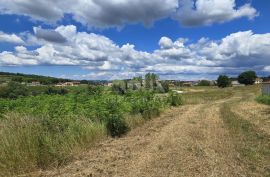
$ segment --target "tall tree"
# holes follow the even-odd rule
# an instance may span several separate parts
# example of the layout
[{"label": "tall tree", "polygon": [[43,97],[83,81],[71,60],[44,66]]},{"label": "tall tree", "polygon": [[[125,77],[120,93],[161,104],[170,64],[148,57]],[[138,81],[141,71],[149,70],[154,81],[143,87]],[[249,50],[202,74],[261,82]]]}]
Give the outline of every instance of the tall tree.
[{"label": "tall tree", "polygon": [[147,89],[151,89],[151,73],[147,73],[145,76],[145,88]]},{"label": "tall tree", "polygon": [[257,77],[257,76],[255,71],[246,71],[242,73],[238,76],[238,82],[242,84],[248,85],[252,85],[254,84]]},{"label": "tall tree", "polygon": [[229,87],[231,85],[231,81],[228,76],[224,75],[220,75],[217,80],[217,83],[218,87],[225,88],[225,87]]}]

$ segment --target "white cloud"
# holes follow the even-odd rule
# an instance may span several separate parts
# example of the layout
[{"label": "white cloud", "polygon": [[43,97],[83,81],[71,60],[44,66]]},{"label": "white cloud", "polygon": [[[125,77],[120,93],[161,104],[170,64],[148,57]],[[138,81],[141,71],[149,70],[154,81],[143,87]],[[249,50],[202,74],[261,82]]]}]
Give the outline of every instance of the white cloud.
[{"label": "white cloud", "polygon": [[24,42],[20,37],[14,34],[7,34],[1,31],[0,32],[0,42],[14,43],[17,44],[23,44]]},{"label": "white cloud", "polygon": [[153,52],[138,51],[133,44],[127,44],[120,46],[116,45],[113,41],[104,36],[92,33],[78,32],[75,26],[60,26],[53,30],[68,40],[64,44],[44,40],[42,44],[38,43],[41,46],[34,50],[30,50],[23,46],[16,46],[14,52],[3,51],[0,55],[0,65],[65,65],[80,66],[85,69],[89,70],[90,74],[84,77],[96,75],[96,77],[105,78],[128,77],[149,72],[155,72],[164,77],[179,77],[179,75],[198,77],[212,77],[221,73],[235,73],[247,69],[261,70],[269,72],[270,60],[270,33],[262,34],[255,34],[251,31],[244,31],[231,34],[219,40],[214,41],[206,38],[201,38],[198,42],[192,43],[187,43],[187,39],[181,38],[174,41],[167,37],[162,37],[159,43],[161,47]]},{"label": "white cloud", "polygon": [[251,5],[250,4],[246,4],[242,6],[237,8],[235,4],[235,0],[181,0],[179,6],[179,8],[177,12],[174,16],[174,18],[184,25],[188,26],[209,25],[215,23],[230,21],[238,18],[247,17],[248,19],[252,19],[258,15],[258,14],[255,8],[251,7]]},{"label": "white cloud", "polygon": [[73,0],[23,0],[11,0],[13,1],[0,0],[0,13],[7,14],[16,14],[28,16],[35,20],[46,21],[44,22],[54,23],[64,18],[65,14],[71,14],[74,20],[90,27],[104,28],[109,27],[119,27],[126,24],[141,23],[148,25],[159,19],[166,17],[173,17],[179,21],[184,25],[190,26],[199,25],[206,25],[218,22],[222,22],[244,17],[251,19],[257,15],[257,11],[249,4],[245,4],[240,7],[235,7],[235,0],[153,0],[112,0],[108,1],[104,0],[77,0],[74,4]]}]

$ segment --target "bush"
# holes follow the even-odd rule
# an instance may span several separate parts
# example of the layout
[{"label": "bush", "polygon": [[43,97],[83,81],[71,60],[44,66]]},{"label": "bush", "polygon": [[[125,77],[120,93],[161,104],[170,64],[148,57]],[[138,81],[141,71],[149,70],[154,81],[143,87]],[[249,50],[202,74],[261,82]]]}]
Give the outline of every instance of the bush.
[{"label": "bush", "polygon": [[173,92],[170,92],[169,97],[168,95],[167,101],[170,106],[179,106],[183,104],[183,100],[181,95],[177,93]]},{"label": "bush", "polygon": [[198,84],[198,86],[210,86],[211,85],[210,81],[206,80],[201,80]]},{"label": "bush", "polygon": [[29,95],[29,91],[27,87],[19,83],[15,82],[9,82],[7,86],[2,88],[0,88],[0,97],[3,98],[18,99],[16,98],[27,96]]},{"label": "bush", "polygon": [[107,120],[106,127],[109,134],[113,137],[119,137],[124,134],[128,132],[129,128],[126,122],[121,118],[114,116],[112,117],[111,117]]},{"label": "bush", "polygon": [[46,91],[45,89],[45,94],[51,95],[60,94],[58,95],[63,95],[68,94],[68,90],[64,88],[60,88],[48,87]]},{"label": "bush", "polygon": [[102,94],[103,90],[104,89],[100,86],[88,85],[88,94],[91,95],[98,96]]},{"label": "bush", "polygon": [[169,86],[169,81],[164,81],[162,82],[161,83],[161,84],[163,88],[165,93],[168,93],[170,89]]},{"label": "bush", "polygon": [[142,115],[144,119],[150,119],[154,117],[159,116],[160,112],[160,110],[163,106],[163,101],[155,96],[153,92],[149,91],[136,91],[138,92],[134,92],[129,95],[127,95],[130,103],[131,109],[131,113],[134,114],[140,114]]},{"label": "bush", "polygon": [[256,98],[256,100],[260,103],[267,104],[265,105],[270,105],[270,96],[268,95],[262,95]]}]

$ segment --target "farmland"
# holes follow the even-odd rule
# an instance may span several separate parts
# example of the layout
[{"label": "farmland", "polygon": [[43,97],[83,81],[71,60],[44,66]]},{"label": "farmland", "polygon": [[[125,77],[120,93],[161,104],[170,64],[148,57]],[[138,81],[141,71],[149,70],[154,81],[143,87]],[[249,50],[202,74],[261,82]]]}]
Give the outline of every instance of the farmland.
[{"label": "farmland", "polygon": [[57,92],[47,93],[45,88],[36,87],[41,92],[36,95],[21,96],[15,99],[0,98],[1,127],[0,136],[1,145],[0,166],[3,176],[21,174],[28,176],[85,176],[89,175],[100,176],[156,176],[165,175],[182,176],[211,175],[218,176],[226,174],[228,176],[265,176],[269,174],[270,150],[269,121],[268,106],[260,103],[260,86],[232,87],[222,89],[215,87],[203,86],[174,88],[183,90],[184,94],[167,93],[163,94],[148,90],[130,90],[122,94],[112,91],[109,87],[99,86],[80,86],[78,87],[67,87],[67,93],[62,94]]}]

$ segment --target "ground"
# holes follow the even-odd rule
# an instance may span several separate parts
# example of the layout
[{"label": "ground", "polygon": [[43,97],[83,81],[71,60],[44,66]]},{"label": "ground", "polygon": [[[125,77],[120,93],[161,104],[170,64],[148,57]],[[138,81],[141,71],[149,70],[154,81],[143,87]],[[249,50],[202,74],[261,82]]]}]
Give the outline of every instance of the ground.
[{"label": "ground", "polygon": [[270,124],[269,107],[255,102],[255,97],[258,92],[257,88],[241,88],[228,90],[232,94],[226,94],[222,97],[213,96],[206,99],[191,103],[177,108],[173,108],[163,113],[160,117],[150,120],[143,125],[132,130],[126,135],[117,139],[108,139],[96,145],[85,153],[77,156],[75,160],[67,166],[55,169],[28,174],[34,176],[91,176],[140,177],[191,176],[270,176]]}]

